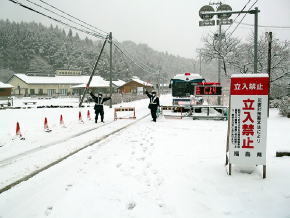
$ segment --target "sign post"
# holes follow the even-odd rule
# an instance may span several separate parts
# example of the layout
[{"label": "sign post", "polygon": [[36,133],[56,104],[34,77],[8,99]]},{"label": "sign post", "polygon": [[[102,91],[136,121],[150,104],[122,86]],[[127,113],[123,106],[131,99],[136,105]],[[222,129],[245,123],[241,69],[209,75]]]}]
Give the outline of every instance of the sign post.
[{"label": "sign post", "polygon": [[231,76],[230,104],[229,115],[227,149],[227,161],[229,164],[229,175],[231,175],[232,164],[243,166],[252,166],[263,165],[263,178],[266,178],[266,149],[267,127],[267,109],[268,103],[269,81],[268,74],[235,74]]}]

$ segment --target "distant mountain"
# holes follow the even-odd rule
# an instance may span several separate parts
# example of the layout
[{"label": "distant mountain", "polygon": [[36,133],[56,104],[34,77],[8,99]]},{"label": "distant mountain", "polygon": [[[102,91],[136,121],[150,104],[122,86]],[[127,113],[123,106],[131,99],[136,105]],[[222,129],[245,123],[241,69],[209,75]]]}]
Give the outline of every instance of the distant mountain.
[{"label": "distant mountain", "polygon": [[[77,32],[75,35],[70,29],[68,33],[56,26],[47,27],[39,23],[31,22],[33,23],[17,23],[9,21],[0,20],[0,80],[4,82],[14,73],[25,73],[28,71],[34,71],[48,73],[52,73],[57,69],[79,69],[85,72],[90,73],[100,51],[103,41],[94,41],[87,38],[81,40]],[[134,64],[117,49],[114,46],[113,65],[113,79],[119,79],[126,80],[135,75],[145,80],[155,83],[159,80],[161,82],[168,82],[173,75],[186,72],[192,72],[198,68],[194,60],[172,55],[165,52],[159,52],[154,50],[145,44],[137,44],[131,41],[125,41],[120,44],[136,62],[148,71],[154,71],[140,64],[140,62],[145,64],[156,70],[156,72],[147,72]],[[100,62],[97,73],[107,79],[109,78],[109,51],[107,46]]]}]

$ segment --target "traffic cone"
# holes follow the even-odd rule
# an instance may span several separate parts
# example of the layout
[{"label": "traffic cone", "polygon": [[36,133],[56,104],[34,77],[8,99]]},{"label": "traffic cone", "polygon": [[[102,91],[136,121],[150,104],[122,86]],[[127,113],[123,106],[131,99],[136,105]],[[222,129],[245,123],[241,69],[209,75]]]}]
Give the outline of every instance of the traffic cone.
[{"label": "traffic cone", "polygon": [[62,114],[60,116],[60,126],[65,127],[65,126]]},{"label": "traffic cone", "polygon": [[21,137],[22,135],[20,130],[20,126],[18,121],[17,123],[16,126],[16,135]]},{"label": "traffic cone", "polygon": [[44,130],[45,132],[49,132],[53,130],[50,129],[49,130],[47,118],[45,116],[44,125]]},{"label": "traffic cone", "polygon": [[91,120],[90,111],[88,109],[87,114],[87,119],[90,120]]},{"label": "traffic cone", "polygon": [[84,121],[83,121],[81,112],[79,112],[79,121],[80,123],[84,123]]},{"label": "traffic cone", "polygon": [[17,122],[16,127],[16,137],[18,137],[22,140],[26,139],[22,136],[21,130],[20,132],[20,127],[19,122]]}]

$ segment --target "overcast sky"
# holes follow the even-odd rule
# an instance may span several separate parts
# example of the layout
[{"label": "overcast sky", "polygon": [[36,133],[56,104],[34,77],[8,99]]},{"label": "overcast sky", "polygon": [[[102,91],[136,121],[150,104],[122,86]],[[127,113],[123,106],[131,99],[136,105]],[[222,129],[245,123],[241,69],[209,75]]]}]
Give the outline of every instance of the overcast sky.
[{"label": "overcast sky", "polygon": [[[145,43],[156,50],[161,51],[168,51],[169,53],[185,57],[191,58],[196,56],[196,50],[202,46],[201,38],[207,34],[216,31],[218,27],[199,27],[198,23],[200,19],[198,13],[200,8],[204,5],[208,4],[211,0],[43,0],[87,22],[108,32],[112,31],[114,36],[120,41],[131,40],[137,43]],[[266,25],[290,26],[290,0],[259,0],[255,6],[261,10],[259,17],[259,25]],[[56,25],[57,23],[25,9],[6,0],[1,0],[0,7],[0,19],[9,19],[15,21],[34,21],[43,23],[47,25],[51,24]],[[259,28],[259,33],[263,35],[265,31],[272,31],[274,36],[282,40],[290,40],[290,29],[281,29]],[[240,25],[234,35],[244,39],[250,34],[253,28],[248,26]],[[234,10],[241,10],[248,0],[225,0],[221,2],[231,5]],[[249,14],[246,17],[243,22],[253,24],[254,16]],[[17,0],[30,6],[32,5],[25,0]],[[251,0],[248,6],[249,8],[256,0]],[[40,4],[40,0],[30,0]],[[229,31],[233,30],[236,24],[229,29]],[[242,14],[237,20],[242,19]],[[237,17],[234,14],[232,18]],[[226,29],[227,25],[222,27]]]}]

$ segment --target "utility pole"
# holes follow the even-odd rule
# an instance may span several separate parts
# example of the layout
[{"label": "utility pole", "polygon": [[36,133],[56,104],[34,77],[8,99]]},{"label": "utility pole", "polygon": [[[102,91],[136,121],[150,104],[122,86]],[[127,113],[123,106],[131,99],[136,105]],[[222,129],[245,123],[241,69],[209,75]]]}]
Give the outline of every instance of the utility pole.
[{"label": "utility pole", "polygon": [[259,11],[257,7],[255,7],[254,20],[254,71],[255,75],[257,72],[257,65],[258,59],[257,55],[258,45],[257,47],[258,41],[258,13]]},{"label": "utility pole", "polygon": [[[218,43],[218,50],[220,56],[221,50],[221,41],[222,37],[221,32],[221,22],[219,22],[219,28]],[[219,55],[218,58],[218,83],[221,83],[221,61]],[[221,105],[221,98],[222,97],[218,96],[218,105]]]},{"label": "utility pole", "polygon": [[272,44],[272,32],[266,32],[266,37],[268,41],[268,64],[267,69],[269,77],[269,85],[268,102],[268,118],[269,116],[269,111],[270,101],[271,85],[271,60],[272,54],[271,56]]},{"label": "utility pole", "polygon": [[[221,27],[221,21],[220,21],[218,26],[219,26],[217,41],[218,39],[218,52],[220,56],[222,40]],[[218,83],[221,83],[221,63],[219,55],[218,58]],[[216,3],[209,3],[209,5],[216,5],[217,7],[222,5],[222,2],[218,2]],[[221,98],[222,97],[218,96],[218,103],[216,104],[221,105]]]},{"label": "utility pole", "polygon": [[161,71],[159,68],[158,73],[158,94],[160,97],[161,92],[160,94],[160,88],[161,84],[160,75]]},{"label": "utility pole", "polygon": [[[254,72],[256,75],[257,71],[257,65],[258,59],[257,55],[258,45],[257,47],[258,41],[258,13],[260,12],[258,9],[258,7],[255,7],[255,10],[243,11],[222,11],[214,12],[202,11],[202,10],[199,12],[202,19],[205,19],[204,16],[211,16],[211,18],[215,15],[223,15],[242,14],[246,13],[247,14],[254,14]],[[209,25],[207,26],[212,26],[211,24],[201,23],[200,22],[200,26],[204,26]],[[201,9],[203,9],[202,7]]]},{"label": "utility pole", "polygon": [[267,32],[266,35],[267,33],[268,45],[268,66],[267,66],[269,77],[269,81],[271,78],[271,60],[272,54],[271,56],[272,44],[272,32]]},{"label": "utility pole", "polygon": [[[112,36],[112,32],[110,32],[109,35],[110,51],[110,97],[112,97],[112,47],[113,43]],[[110,99],[110,108],[112,108],[112,99]]]},{"label": "utility pole", "polygon": [[79,103],[79,107],[81,107],[83,102],[88,89],[89,89],[90,84],[93,77],[97,68],[99,62],[104,49],[107,41],[108,40],[107,36],[103,44],[100,52],[96,62],[93,69],[88,82],[86,85],[85,90],[84,88],[83,95],[82,95]]},{"label": "utility pole", "polygon": [[201,59],[201,51],[199,51],[199,72],[201,76],[202,72],[202,69],[201,62],[202,64]]}]

